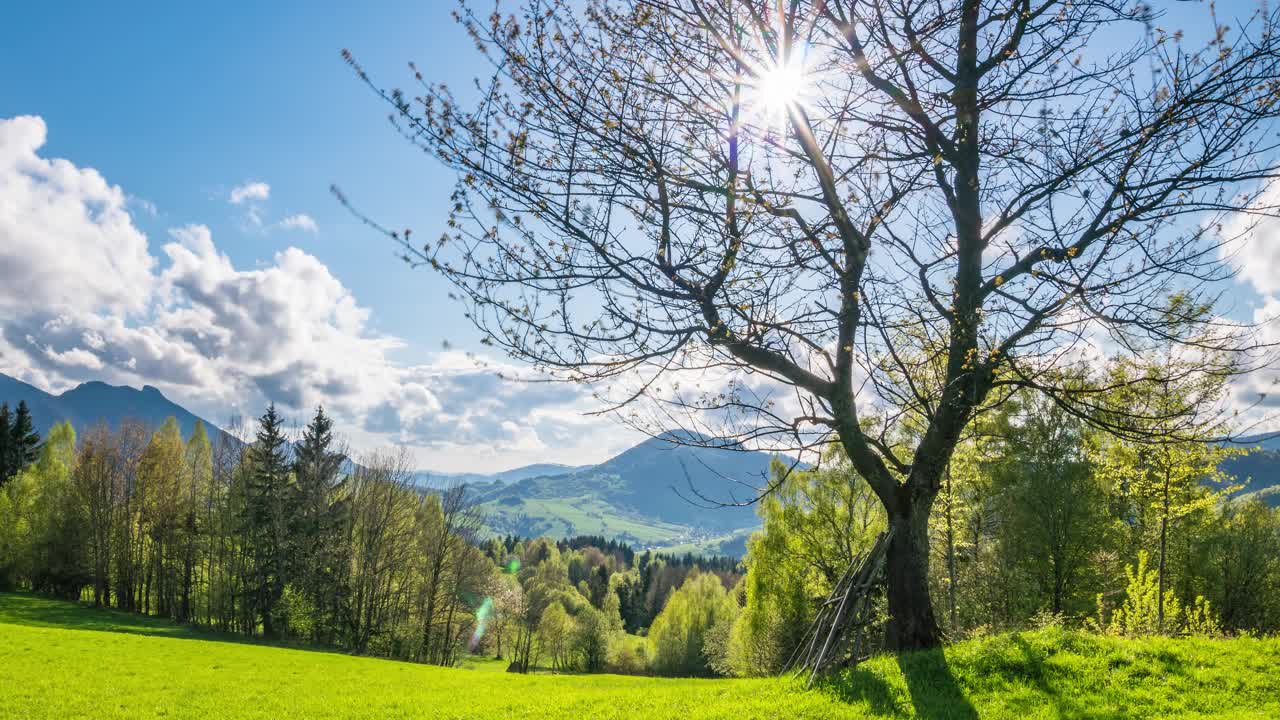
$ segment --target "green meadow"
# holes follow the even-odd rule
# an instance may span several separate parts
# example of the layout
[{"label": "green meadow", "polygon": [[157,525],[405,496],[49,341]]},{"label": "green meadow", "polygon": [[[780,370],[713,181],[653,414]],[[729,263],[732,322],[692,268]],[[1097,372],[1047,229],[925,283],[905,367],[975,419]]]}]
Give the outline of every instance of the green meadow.
[{"label": "green meadow", "polygon": [[0,718],[617,718],[621,719],[786,718],[1273,718],[1280,717],[1280,639],[1116,639],[1054,629],[995,636],[954,644],[943,651],[877,658],[809,692],[792,679],[666,679],[609,675],[506,674],[502,661],[476,660],[453,669],[251,643],[146,618],[22,594],[0,594]]}]

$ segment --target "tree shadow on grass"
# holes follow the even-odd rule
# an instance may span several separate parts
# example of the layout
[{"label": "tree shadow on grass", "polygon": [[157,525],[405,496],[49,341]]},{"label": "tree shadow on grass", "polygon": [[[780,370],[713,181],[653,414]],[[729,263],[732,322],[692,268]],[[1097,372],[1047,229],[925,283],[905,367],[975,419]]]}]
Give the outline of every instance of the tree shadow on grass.
[{"label": "tree shadow on grass", "polygon": [[930,720],[976,720],[979,716],[956,680],[941,648],[899,654],[896,661],[905,678],[912,705],[918,717]]},{"label": "tree shadow on grass", "polygon": [[901,717],[909,717],[907,711],[900,706],[891,687],[879,675],[861,667],[856,667],[835,678],[822,681],[819,687],[835,696],[843,702],[850,704],[866,703],[876,716]]},{"label": "tree shadow on grass", "polygon": [[207,635],[187,626],[179,625],[160,619],[114,609],[94,608],[72,601],[60,600],[24,593],[0,593],[0,623],[34,627],[114,632],[162,637],[187,638]]},{"label": "tree shadow on grass", "polygon": [[847,703],[865,703],[877,717],[916,717],[931,720],[976,720],[979,716],[956,680],[941,649],[898,654],[897,662],[905,680],[908,697],[904,698],[878,674],[863,667],[858,667],[844,673],[839,679],[824,683],[824,688]]},{"label": "tree shadow on grass", "polygon": [[0,623],[37,628],[106,632],[186,640],[194,640],[246,645],[263,646],[317,652],[338,652],[332,649],[250,637],[189,625],[178,624],[170,620],[112,608],[97,608],[74,601],[56,599],[23,592],[14,593],[0,592]]}]

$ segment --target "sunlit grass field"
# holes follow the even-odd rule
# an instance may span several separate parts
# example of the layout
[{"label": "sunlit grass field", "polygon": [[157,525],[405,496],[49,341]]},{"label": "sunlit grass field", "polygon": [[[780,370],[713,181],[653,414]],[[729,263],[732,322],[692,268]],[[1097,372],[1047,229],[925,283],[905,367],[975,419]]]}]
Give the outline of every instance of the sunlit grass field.
[{"label": "sunlit grass field", "polygon": [[878,658],[812,692],[805,692],[798,682],[784,679],[730,680],[669,679],[604,675],[507,675],[504,663],[479,659],[453,670],[316,651],[266,646],[204,633],[153,620],[19,594],[0,594],[0,718],[582,718],[679,718],[972,718],[1280,718],[1280,640],[1120,640],[1052,629],[967,641],[942,652]]}]

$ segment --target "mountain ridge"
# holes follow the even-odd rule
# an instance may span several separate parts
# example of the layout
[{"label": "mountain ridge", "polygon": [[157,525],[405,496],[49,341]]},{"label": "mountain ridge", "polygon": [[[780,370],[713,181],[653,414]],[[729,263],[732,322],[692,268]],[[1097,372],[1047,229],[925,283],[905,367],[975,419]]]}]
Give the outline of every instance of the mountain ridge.
[{"label": "mountain ridge", "polygon": [[124,419],[135,419],[152,426],[158,426],[171,416],[176,419],[184,437],[193,433],[196,422],[203,423],[210,434],[225,433],[218,425],[198,416],[169,399],[158,388],[147,384],[141,388],[113,385],[97,380],[85,382],[58,394],[49,393],[16,378],[0,373],[0,402],[8,402],[12,409],[20,401],[26,401],[41,436],[46,436],[53,425],[69,420],[78,433],[83,433],[102,422],[116,429]]}]

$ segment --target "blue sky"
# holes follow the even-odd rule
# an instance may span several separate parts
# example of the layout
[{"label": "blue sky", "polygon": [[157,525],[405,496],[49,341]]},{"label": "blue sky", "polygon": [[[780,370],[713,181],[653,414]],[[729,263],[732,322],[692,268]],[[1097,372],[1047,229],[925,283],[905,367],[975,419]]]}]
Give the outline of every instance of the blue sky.
[{"label": "blue sky", "polygon": [[[386,122],[386,110],[338,57],[346,46],[389,85],[407,80],[406,62],[414,59],[433,76],[460,85],[482,68],[469,40],[450,18],[451,2],[385,2],[372,11],[362,3],[317,2],[219,3],[22,3],[8,9],[0,58],[10,71],[0,76],[0,118],[29,113],[43,117],[49,129],[44,156],[68,158],[80,166],[95,168],[132,195],[156,205],[158,217],[135,214],[135,222],[152,237],[175,225],[198,223],[210,226],[219,247],[239,266],[255,264],[294,244],[321,259],[364,304],[376,308],[374,327],[409,340],[417,348],[437,348],[444,337],[465,346],[476,339],[458,313],[433,313],[425,323],[421,307],[445,302],[445,287],[428,273],[412,271],[395,260],[392,246],[356,224],[328,192],[336,182],[373,215],[405,226],[428,227],[443,214],[452,180],[439,166],[413,152]],[[321,231],[315,234],[246,232],[225,201],[231,187],[254,180],[269,183],[270,197],[263,211],[274,220],[300,212],[313,217]]]},{"label": "blue sky", "polygon": [[[452,187],[452,175],[411,148],[387,123],[387,107],[357,80],[339,54],[346,47],[388,87],[408,82],[411,59],[433,78],[461,88],[485,68],[445,2],[337,3],[25,3],[7,8],[0,46],[0,121],[31,115],[39,122],[11,123],[10,148],[21,147],[40,182],[23,189],[50,207],[49,186],[62,201],[112,208],[127,232],[80,227],[92,248],[115,247],[78,282],[95,303],[59,296],[32,303],[39,275],[73,286],[81,267],[61,267],[67,254],[76,255],[67,219],[27,211],[22,234],[44,223],[59,240],[24,238],[52,256],[7,271],[33,280],[24,303],[10,314],[0,346],[0,370],[55,392],[92,378],[137,386],[148,382],[210,419],[257,414],[268,398],[305,409],[320,401],[339,411],[340,425],[359,450],[395,441],[414,447],[418,464],[444,470],[499,469],[534,461],[599,461],[636,438],[603,421],[581,416],[588,405],[581,390],[499,382],[460,354],[481,347],[443,281],[429,271],[411,269],[396,258],[393,245],[356,221],[329,193],[335,182],[368,214],[396,227],[438,228]],[[250,315],[281,295],[316,312],[285,327],[256,323]],[[95,174],[108,187],[80,196],[55,180],[57,158],[77,172]],[[202,292],[202,318],[191,308],[156,310],[161,294]],[[193,357],[172,342],[190,335],[206,357]],[[37,303],[60,309],[13,320]],[[245,298],[242,308],[228,308],[217,293]],[[262,346],[284,359],[275,366],[260,357]],[[149,285],[146,297],[130,295],[129,285]],[[299,372],[312,373],[307,388],[292,381]],[[223,330],[246,340],[212,339]],[[119,188],[123,200],[111,200],[109,187]]]},{"label": "blue sky", "polygon": [[[398,137],[385,118],[389,108],[361,84],[338,54],[348,47],[379,84],[389,88],[411,81],[407,63],[414,60],[429,78],[461,88],[488,69],[451,14],[454,3],[417,0],[371,4],[330,2],[194,3],[9,3],[0,36],[0,236],[0,272],[0,370],[56,393],[90,378],[137,386],[148,383],[216,422],[233,413],[256,416],[269,398],[291,407],[299,420],[318,401],[331,408],[358,451],[393,442],[411,446],[420,466],[446,470],[493,470],[539,461],[578,463],[598,461],[639,439],[605,419],[582,416],[594,406],[581,388],[500,381],[459,353],[482,348],[442,278],[399,262],[392,243],[357,222],[328,192],[334,182],[366,213],[392,227],[413,227],[420,237],[433,237],[444,217],[453,176]],[[1239,317],[1280,308],[1280,225],[1263,226],[1244,263],[1246,278],[1234,291]],[[1203,3],[1160,3],[1173,11],[1168,24],[1205,32]],[[509,377],[524,371],[493,362]]]}]

